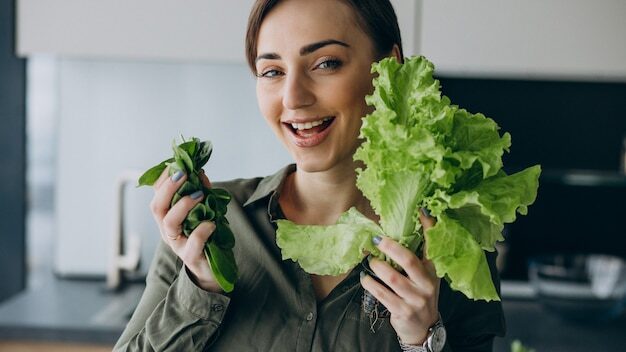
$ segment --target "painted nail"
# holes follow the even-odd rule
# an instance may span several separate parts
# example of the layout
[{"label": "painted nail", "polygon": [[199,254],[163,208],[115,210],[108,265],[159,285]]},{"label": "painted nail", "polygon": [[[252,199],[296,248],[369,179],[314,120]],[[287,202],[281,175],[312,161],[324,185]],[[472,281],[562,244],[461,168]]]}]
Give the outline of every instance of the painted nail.
[{"label": "painted nail", "polygon": [[421,208],[421,211],[423,215],[427,217],[431,217],[430,211],[426,208],[425,207]]},{"label": "painted nail", "polygon": [[190,195],[191,198],[195,200],[196,200],[202,197],[203,195],[203,191],[201,190],[199,190],[195,192]]},{"label": "painted nail", "polygon": [[378,235],[377,235],[372,238],[372,240],[373,244],[377,246],[379,245],[382,240],[382,237]]},{"label": "painted nail", "polygon": [[184,174],[183,171],[179,170],[171,176],[171,180],[174,182],[176,182],[180,180]]}]

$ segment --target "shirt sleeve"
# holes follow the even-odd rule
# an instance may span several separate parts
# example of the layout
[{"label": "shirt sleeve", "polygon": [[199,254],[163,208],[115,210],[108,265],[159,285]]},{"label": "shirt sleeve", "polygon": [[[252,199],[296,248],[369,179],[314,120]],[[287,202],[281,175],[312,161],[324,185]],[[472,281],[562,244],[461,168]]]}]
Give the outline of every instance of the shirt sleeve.
[{"label": "shirt sleeve", "polygon": [[146,279],[146,288],[136,309],[114,348],[114,351],[169,351],[202,350],[215,335],[223,319],[230,300],[227,296],[221,294],[208,292],[196,286],[190,278],[185,267],[175,254],[168,246],[160,242]]},{"label": "shirt sleeve", "polygon": [[[495,336],[504,336],[506,330],[504,314],[501,302],[497,301],[486,302],[481,300],[477,301],[468,298],[459,292],[451,290],[446,281],[441,280],[440,309],[447,333],[447,342],[444,351],[485,352],[492,351]],[[496,290],[500,295],[500,281],[495,262],[498,252],[485,252]]]}]

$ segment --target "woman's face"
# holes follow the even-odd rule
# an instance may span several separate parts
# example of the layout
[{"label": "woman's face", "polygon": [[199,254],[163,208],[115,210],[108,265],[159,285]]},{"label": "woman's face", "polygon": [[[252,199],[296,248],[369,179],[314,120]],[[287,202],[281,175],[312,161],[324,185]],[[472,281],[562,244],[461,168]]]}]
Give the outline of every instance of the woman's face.
[{"label": "woman's face", "polygon": [[262,23],[258,38],[256,65],[257,73],[257,96],[261,112],[277,136],[286,147],[301,170],[309,172],[324,171],[342,163],[352,163],[352,156],[359,144],[358,136],[362,117],[372,110],[365,104],[364,97],[372,91],[370,67],[374,59],[373,43],[358,25],[356,15],[349,6],[338,0],[285,0],[272,9]]}]

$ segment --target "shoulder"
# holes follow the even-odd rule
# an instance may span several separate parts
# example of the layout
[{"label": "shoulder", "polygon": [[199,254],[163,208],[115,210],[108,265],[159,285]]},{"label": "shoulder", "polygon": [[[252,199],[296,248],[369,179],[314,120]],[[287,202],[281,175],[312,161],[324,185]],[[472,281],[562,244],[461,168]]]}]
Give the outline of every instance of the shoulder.
[{"label": "shoulder", "polygon": [[246,178],[241,178],[213,183],[213,187],[224,189],[230,193],[234,203],[242,205],[262,199],[277,191],[281,186],[287,175],[295,170],[295,164],[291,164],[284,167],[271,175],[262,177]]},{"label": "shoulder", "polygon": [[264,177],[256,177],[252,178],[239,178],[225,181],[221,181],[212,183],[212,187],[217,188],[221,188],[227,190],[231,195],[233,199],[236,203],[243,204],[247,201],[256,190]]}]

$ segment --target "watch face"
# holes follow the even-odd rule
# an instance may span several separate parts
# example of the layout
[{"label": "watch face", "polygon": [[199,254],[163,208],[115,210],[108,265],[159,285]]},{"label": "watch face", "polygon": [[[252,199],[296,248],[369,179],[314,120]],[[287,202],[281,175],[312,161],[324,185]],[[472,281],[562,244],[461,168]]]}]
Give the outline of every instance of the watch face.
[{"label": "watch face", "polygon": [[435,328],[434,329],[432,335],[428,342],[431,351],[435,352],[439,352],[442,351],[446,341],[446,332],[445,328],[441,325]]}]

